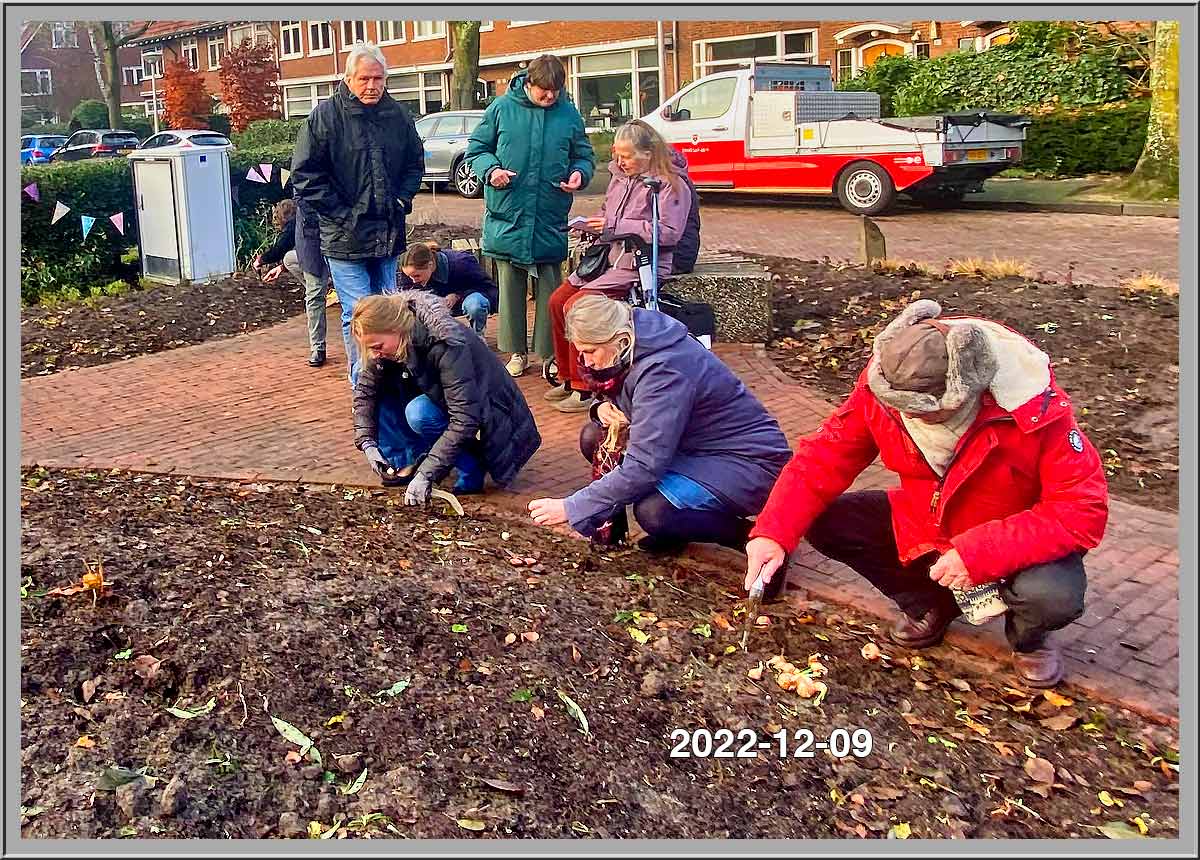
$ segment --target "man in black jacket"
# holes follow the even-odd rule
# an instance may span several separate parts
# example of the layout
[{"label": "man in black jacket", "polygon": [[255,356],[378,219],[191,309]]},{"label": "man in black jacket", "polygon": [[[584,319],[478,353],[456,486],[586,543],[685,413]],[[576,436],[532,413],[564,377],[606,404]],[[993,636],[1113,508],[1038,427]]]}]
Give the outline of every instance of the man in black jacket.
[{"label": "man in black jacket", "polygon": [[424,169],[423,146],[408,111],[386,92],[387,64],[382,52],[371,43],[356,44],[347,56],[345,76],[331,98],[317,105],[300,131],[292,163],[292,180],[297,196],[319,216],[321,251],[327,259],[341,307],[343,328],[351,384],[356,385],[361,362],[348,328],[355,303],[364,296],[396,291],[397,256],[405,249],[405,216],[412,211],[412,200],[421,183]]}]

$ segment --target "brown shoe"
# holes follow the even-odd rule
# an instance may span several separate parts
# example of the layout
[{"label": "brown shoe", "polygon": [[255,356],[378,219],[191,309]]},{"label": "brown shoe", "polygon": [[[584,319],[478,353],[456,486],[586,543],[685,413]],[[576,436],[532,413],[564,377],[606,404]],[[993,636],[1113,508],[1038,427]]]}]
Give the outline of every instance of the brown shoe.
[{"label": "brown shoe", "polygon": [[1012,655],[1015,670],[1026,685],[1036,688],[1048,688],[1056,686],[1064,677],[1065,671],[1059,648],[1053,645],[1026,652],[1014,651]]},{"label": "brown shoe", "polygon": [[892,641],[902,646],[914,649],[926,648],[940,643],[949,625],[961,612],[956,605],[952,607],[940,607],[928,611],[919,619],[914,619],[905,614],[897,624],[888,632]]}]

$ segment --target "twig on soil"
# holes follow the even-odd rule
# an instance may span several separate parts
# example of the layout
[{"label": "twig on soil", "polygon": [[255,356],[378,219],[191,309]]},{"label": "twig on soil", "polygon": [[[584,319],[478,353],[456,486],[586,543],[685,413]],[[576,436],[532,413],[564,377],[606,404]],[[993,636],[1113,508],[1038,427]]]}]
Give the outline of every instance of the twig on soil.
[{"label": "twig on soil", "polygon": [[238,690],[242,705],[244,714],[243,719],[239,725],[239,727],[244,726],[248,719],[248,710],[246,701],[243,693],[241,681],[239,679],[238,684]]}]

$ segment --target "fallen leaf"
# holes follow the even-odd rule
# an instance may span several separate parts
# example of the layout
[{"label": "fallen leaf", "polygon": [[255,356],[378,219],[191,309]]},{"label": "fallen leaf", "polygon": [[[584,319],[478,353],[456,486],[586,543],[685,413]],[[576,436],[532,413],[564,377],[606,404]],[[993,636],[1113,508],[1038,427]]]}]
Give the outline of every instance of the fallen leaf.
[{"label": "fallen leaf", "polygon": [[451,625],[451,631],[454,633],[459,634],[468,633],[468,625],[461,623],[456,623]]},{"label": "fallen leaf", "polygon": [[1037,782],[1044,783],[1053,783],[1054,779],[1054,767],[1048,760],[1038,757],[1025,760],[1023,768],[1029,777]]},{"label": "fallen leaf", "polygon": [[1152,790],[1154,788],[1153,783],[1145,780],[1136,780],[1133,784],[1133,788],[1142,793]]},{"label": "fallen leaf", "polygon": [[879,659],[882,653],[878,645],[872,642],[867,642],[862,648],[860,653],[863,658],[871,661]]},{"label": "fallen leaf", "polygon": [[746,677],[756,681],[762,678],[764,670],[762,663],[760,662],[758,666],[749,670]]},{"label": "fallen leaf", "polygon": [[116,766],[105,767],[96,783],[97,790],[106,791],[111,791],[123,785],[143,777],[143,774],[135,770]]},{"label": "fallen leaf", "polygon": [[494,672],[491,666],[485,664],[481,664],[476,667],[476,671],[480,674],[485,676],[489,676]]},{"label": "fallen leaf", "polygon": [[970,692],[971,688],[970,684],[964,680],[959,678],[950,678],[947,683],[948,683],[957,690],[961,692]]},{"label": "fallen leaf", "polygon": [[706,623],[702,624],[699,624],[691,628],[692,633],[705,638],[711,638],[712,634],[711,625]]},{"label": "fallen leaf", "polygon": [[759,615],[755,620],[754,624],[758,627],[765,627],[770,625],[771,621],[770,616],[763,615]]},{"label": "fallen leaf", "polygon": [[83,699],[85,703],[89,703],[94,696],[96,691],[97,685],[95,681],[90,679],[84,681],[81,686]]},{"label": "fallen leaf", "polygon": [[129,659],[132,654],[132,648],[127,648],[123,650],[115,653],[114,652],[113,659],[119,661],[124,661]]},{"label": "fallen leaf", "polygon": [[332,717],[325,723],[326,727],[330,727],[342,723],[345,719],[347,715],[345,713],[341,713]]},{"label": "fallen leaf", "polygon": [[504,640],[504,645],[511,645],[517,641],[517,637],[515,633],[511,633],[507,634]]},{"label": "fallen leaf", "polygon": [[1102,791],[1098,793],[1098,798],[1105,807],[1112,807],[1114,806],[1123,807],[1125,803],[1118,798],[1113,798],[1109,791]]},{"label": "fallen leaf", "polygon": [[830,642],[829,637],[821,633],[817,632],[813,632],[813,636],[819,640],[825,642]]},{"label": "fallen leaf", "polygon": [[83,735],[78,738],[74,745],[75,747],[90,748],[96,747],[96,742],[88,735]]},{"label": "fallen leaf", "polygon": [[150,655],[142,655],[134,659],[133,664],[135,674],[149,682],[153,680],[159,670],[162,661]]},{"label": "fallen leaf", "polygon": [[580,723],[583,735],[588,735],[590,732],[588,722],[584,713],[578,704],[573,701],[566,693],[561,690],[556,690],[557,694],[566,706],[568,713],[576,719]]},{"label": "fallen leaf", "polygon": [[1078,718],[1072,714],[1060,714],[1053,717],[1043,719],[1039,721],[1042,726],[1057,731],[1062,731],[1068,729],[1075,724]]},{"label": "fallen leaf", "polygon": [[352,795],[356,794],[364,787],[368,774],[368,770],[365,766],[357,778],[348,786],[340,790],[343,795]]},{"label": "fallen leaf", "polygon": [[276,729],[284,739],[300,747],[299,755],[303,755],[313,748],[313,741],[305,734],[300,730],[291,724],[279,718],[272,715],[271,720]]},{"label": "fallen leaf", "polygon": [[486,823],[482,820],[461,818],[457,820],[458,826],[463,829],[476,832],[483,831],[486,827]]},{"label": "fallen leaf", "polygon": [[905,822],[901,822],[892,826],[888,831],[887,838],[908,839],[911,835],[911,828],[909,824]]},{"label": "fallen leaf", "polygon": [[1074,704],[1073,700],[1062,696],[1052,690],[1047,690],[1042,693],[1045,700],[1058,707],[1066,707]]},{"label": "fallen leaf", "polygon": [[544,717],[545,711],[539,706],[535,705],[531,707],[531,714],[535,720],[540,720]]},{"label": "fallen leaf", "polygon": [[190,708],[167,707],[166,711],[176,717],[182,719],[192,719],[209,713],[215,708],[216,702],[216,697],[211,697],[208,701],[202,705]]},{"label": "fallen leaf", "polygon": [[528,642],[537,642],[540,638],[540,634],[535,631],[528,631],[521,633],[521,640]]},{"label": "fallen leaf", "polygon": [[572,661],[578,663],[581,659],[581,654],[577,648],[572,644],[571,651]]},{"label": "fallen leaf", "polygon": [[629,635],[632,639],[640,644],[645,644],[649,639],[648,634],[634,627],[626,628]]},{"label": "fallen leaf", "polygon": [[393,698],[397,696],[410,686],[410,679],[405,678],[399,680],[388,688],[382,689],[373,694],[374,697],[387,696]]},{"label": "fallen leaf", "polygon": [[463,657],[458,664],[459,671],[464,672],[469,672],[474,666],[470,659],[466,657]]},{"label": "fallen leaf", "polygon": [[728,631],[732,630],[732,626],[728,620],[720,613],[713,613],[713,621],[721,630]]},{"label": "fallen leaf", "polygon": [[1144,838],[1140,830],[1134,828],[1124,821],[1109,822],[1096,828],[1109,839],[1129,839]]},{"label": "fallen leaf", "polygon": [[293,765],[299,763],[303,758],[300,753],[295,750],[289,750],[285,756],[285,763]]},{"label": "fallen leaf", "polygon": [[533,694],[531,690],[522,688],[514,691],[510,695],[510,701],[521,703],[527,702],[532,700]]},{"label": "fallen leaf", "polygon": [[523,795],[525,791],[524,787],[508,781],[488,778],[484,778],[480,781],[485,785],[496,790],[510,794]]}]

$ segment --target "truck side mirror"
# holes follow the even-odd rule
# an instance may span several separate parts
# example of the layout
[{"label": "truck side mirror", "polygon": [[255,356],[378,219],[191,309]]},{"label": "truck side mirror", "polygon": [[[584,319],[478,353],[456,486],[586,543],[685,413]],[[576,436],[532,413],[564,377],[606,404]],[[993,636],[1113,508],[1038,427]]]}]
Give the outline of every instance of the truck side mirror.
[{"label": "truck side mirror", "polygon": [[690,110],[685,108],[676,111],[672,114],[671,119],[673,121],[683,121],[690,120]]}]

